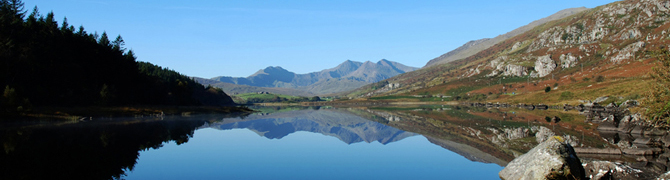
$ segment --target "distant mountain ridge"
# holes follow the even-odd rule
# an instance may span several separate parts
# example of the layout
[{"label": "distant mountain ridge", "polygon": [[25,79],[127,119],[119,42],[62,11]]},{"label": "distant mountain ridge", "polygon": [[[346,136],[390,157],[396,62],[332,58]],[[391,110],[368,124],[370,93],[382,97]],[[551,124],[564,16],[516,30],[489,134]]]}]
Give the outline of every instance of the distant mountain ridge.
[{"label": "distant mountain ridge", "polygon": [[431,60],[423,68],[435,65],[447,63],[457,60],[466,58],[490,47],[505,40],[513,37],[523,33],[547,22],[555,20],[564,18],[569,16],[589,9],[584,7],[580,7],[578,8],[571,8],[562,10],[550,16],[537,20],[506,33],[495,37],[496,38],[485,38],[477,40],[473,40],[468,42],[461,46],[453,50]]},{"label": "distant mountain ridge", "polygon": [[[321,71],[304,74],[297,74],[277,66],[272,66],[262,69],[247,77],[236,77],[220,76],[211,78],[215,82],[203,79],[197,80],[201,83],[208,84],[226,89],[225,85],[217,82],[239,85],[243,85],[268,88],[290,88],[304,91],[302,94],[310,95],[315,94],[325,94],[341,92],[352,90],[370,83],[376,82],[404,73],[413,71],[420,68],[407,66],[400,63],[383,59],[375,63],[369,61],[363,62],[359,62],[348,60],[333,68],[327,69]],[[229,93],[244,93],[246,92],[227,91]]]}]

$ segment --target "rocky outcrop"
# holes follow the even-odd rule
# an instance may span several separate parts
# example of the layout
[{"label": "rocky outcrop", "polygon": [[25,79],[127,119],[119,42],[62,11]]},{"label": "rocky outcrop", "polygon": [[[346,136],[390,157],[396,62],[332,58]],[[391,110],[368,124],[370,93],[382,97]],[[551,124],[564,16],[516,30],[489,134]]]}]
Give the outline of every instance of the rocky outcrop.
[{"label": "rocky outcrop", "polygon": [[574,149],[560,137],[555,136],[540,144],[525,154],[518,157],[511,162],[501,171],[499,173],[500,178],[506,180],[529,179],[585,179],[585,171],[580,160],[576,155]]},{"label": "rocky outcrop", "polygon": [[506,76],[519,76],[517,77],[529,75],[528,74],[527,69],[527,67],[526,67],[508,62],[513,60],[508,60],[507,56],[501,56],[491,61],[489,67],[493,68],[493,70],[489,75],[488,73],[487,77],[491,77],[499,75]]},{"label": "rocky outcrop", "polygon": [[535,69],[537,72],[537,76],[539,77],[543,77],[550,74],[557,66],[555,62],[551,59],[551,55],[544,55],[546,56],[542,56],[538,57],[536,62],[535,63]]},{"label": "rocky outcrop", "polygon": [[619,63],[625,60],[629,60],[635,57],[635,53],[637,52],[646,45],[646,43],[641,41],[639,42],[633,43],[627,46],[621,50],[619,52],[616,56],[610,59],[611,62],[615,63]]},{"label": "rocky outcrop", "polygon": [[577,57],[573,56],[572,53],[567,53],[569,54],[562,54],[559,58],[561,63],[561,67],[563,68],[567,68],[574,67],[577,63],[578,60]]}]

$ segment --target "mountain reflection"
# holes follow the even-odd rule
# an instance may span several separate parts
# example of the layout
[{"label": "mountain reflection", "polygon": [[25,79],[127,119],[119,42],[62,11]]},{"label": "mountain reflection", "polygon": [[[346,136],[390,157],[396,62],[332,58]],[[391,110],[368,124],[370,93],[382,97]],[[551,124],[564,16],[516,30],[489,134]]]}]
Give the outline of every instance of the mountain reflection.
[{"label": "mountain reflection", "polygon": [[[576,131],[573,124],[578,123],[581,115],[552,111],[530,111],[515,109],[510,110],[463,107],[435,107],[347,107],[343,108],[329,107],[257,107],[262,112],[242,117],[233,117],[218,115],[209,115],[186,117],[167,117],[163,119],[116,119],[66,123],[62,122],[46,124],[1,124],[0,129],[0,139],[2,143],[0,154],[0,179],[119,179],[124,177],[125,173],[134,169],[141,151],[161,148],[164,143],[171,142],[178,144],[187,143],[197,129],[212,128],[221,130],[240,129],[248,129],[268,139],[280,139],[298,131],[312,132],[335,137],[347,144],[362,142],[377,142],[384,144],[396,142],[411,136],[422,135],[427,138],[429,142],[456,153],[472,161],[505,165],[515,157],[526,152],[544,138],[555,135],[565,136],[573,145],[596,147],[605,143],[593,129],[583,129]],[[562,118],[561,123],[554,123],[544,120],[548,115]]]},{"label": "mountain reflection", "polygon": [[13,126],[5,125],[0,127],[0,140],[3,145],[0,152],[0,179],[119,179],[126,170],[133,170],[141,151],[160,148],[164,143],[173,141],[177,144],[182,144],[188,142],[195,130],[208,122],[212,122],[223,117],[208,117],[190,118],[176,117],[163,119],[101,120],[81,123],[38,124]]},{"label": "mountain reflection", "polygon": [[209,127],[223,130],[238,129],[242,128],[251,130],[260,135],[270,139],[280,139],[292,133],[299,131],[313,132],[335,137],[348,144],[366,141],[368,143],[376,141],[382,144],[386,144],[398,141],[417,134],[404,131],[372,121],[350,113],[349,111],[334,109],[324,109],[316,110],[309,108],[307,109],[290,111],[286,112],[270,113],[251,115],[244,118],[244,121],[234,122],[231,123],[225,120],[211,125]]}]

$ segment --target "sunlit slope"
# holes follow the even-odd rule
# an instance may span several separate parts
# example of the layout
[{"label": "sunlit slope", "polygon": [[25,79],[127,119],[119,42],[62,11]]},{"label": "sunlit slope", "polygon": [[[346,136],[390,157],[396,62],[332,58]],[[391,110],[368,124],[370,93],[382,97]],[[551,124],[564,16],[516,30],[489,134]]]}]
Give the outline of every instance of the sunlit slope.
[{"label": "sunlit slope", "polygon": [[659,49],[670,43],[668,33],[670,26],[668,22],[670,3],[658,1],[626,1],[613,3],[587,10],[568,17],[540,25],[524,33],[506,40],[467,58],[445,64],[432,66],[404,74],[373,84],[365,86],[347,94],[350,97],[363,97],[397,95],[409,95],[440,96],[447,100],[501,101],[524,102],[568,103],[581,99],[592,99],[602,96],[613,96],[616,101],[622,101],[626,99],[635,99],[644,94],[650,82],[647,73],[653,67],[654,59],[646,52]]}]

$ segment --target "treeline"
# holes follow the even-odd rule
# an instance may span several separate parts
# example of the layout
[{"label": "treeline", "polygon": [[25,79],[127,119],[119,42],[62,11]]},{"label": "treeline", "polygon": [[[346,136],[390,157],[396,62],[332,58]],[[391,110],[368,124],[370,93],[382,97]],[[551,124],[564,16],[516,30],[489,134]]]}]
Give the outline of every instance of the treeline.
[{"label": "treeline", "polygon": [[87,33],[83,26],[76,28],[68,23],[66,18],[59,24],[54,18],[54,13],[50,12],[45,16],[41,15],[36,6],[28,16],[21,0],[0,0],[0,58],[2,62],[0,69],[0,88],[4,88],[3,95],[0,99],[0,105],[3,109],[20,110],[36,105],[41,106],[74,106],[109,105],[223,105],[232,103],[232,99],[220,90],[205,87],[188,77],[168,69],[142,62],[137,62],[133,50],[126,50],[123,38],[119,35],[111,41],[106,33]]}]

